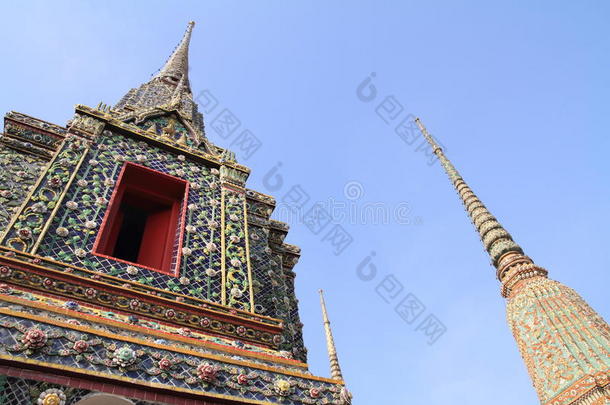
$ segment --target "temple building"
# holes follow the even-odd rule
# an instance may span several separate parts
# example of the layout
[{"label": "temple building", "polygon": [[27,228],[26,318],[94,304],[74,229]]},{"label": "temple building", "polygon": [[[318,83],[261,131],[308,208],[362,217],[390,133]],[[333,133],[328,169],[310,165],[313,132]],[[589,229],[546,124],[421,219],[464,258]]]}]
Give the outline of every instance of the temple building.
[{"label": "temple building", "polygon": [[[345,386],[323,294],[319,292],[331,371],[330,378],[315,376],[309,371],[293,281],[300,248],[284,242],[289,226],[270,218],[275,206],[275,198],[245,187],[250,169],[238,163],[233,152],[215,145],[205,135],[204,118],[193,98],[188,76],[188,50],[194,23],[190,23],[183,38],[160,71],[148,82],[128,91],[116,105],[76,106],[75,115],[64,127],[16,112],[6,114],[0,145],[0,405],[84,405],[220,404],[351,405],[351,395]],[[610,327],[575,291],[547,277],[547,271],[534,263],[472,191],[419,120],[415,120],[458,193],[497,271],[502,296],[507,299],[507,319],[542,405],[610,405]]]},{"label": "temple building", "polygon": [[[476,196],[444,154],[442,149],[417,118],[416,123],[442,165],[459,196],[485,247],[497,272],[497,277],[501,284],[501,295],[507,299],[507,320],[542,405],[610,405],[610,327],[574,290],[547,278],[547,271],[535,264]],[[501,389],[508,388],[504,382]]]},{"label": "temple building", "polygon": [[233,152],[215,145],[205,136],[204,119],[193,98],[188,76],[188,50],[194,23],[190,23],[183,38],[160,71],[148,82],[130,91],[113,107],[100,103],[96,108],[77,104],[74,117],[64,127],[16,112],[5,115],[0,151],[0,404],[20,405],[237,404],[351,404],[351,396],[343,381],[326,308],[321,297],[331,368],[331,378],[315,376],[309,371],[294,287],[294,267],[299,258],[300,248],[284,242],[289,226],[269,218],[275,207],[275,198],[245,187],[250,169],[238,163]]}]

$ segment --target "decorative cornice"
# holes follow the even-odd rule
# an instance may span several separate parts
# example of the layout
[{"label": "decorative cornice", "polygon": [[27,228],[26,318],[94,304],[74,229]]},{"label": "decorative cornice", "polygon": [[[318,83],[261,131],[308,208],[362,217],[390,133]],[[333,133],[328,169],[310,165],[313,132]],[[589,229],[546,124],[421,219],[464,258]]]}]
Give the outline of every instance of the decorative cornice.
[{"label": "decorative cornice", "polygon": [[559,394],[543,405],[606,405],[610,395],[610,370],[604,373],[597,373],[594,375],[586,375],[565,389]]},{"label": "decorative cornice", "polygon": [[[98,305],[103,305],[125,311],[200,330],[205,333],[222,336],[232,336],[236,338],[276,348],[281,342],[280,336],[283,328],[281,320],[231,308],[194,298],[168,292],[136,283],[130,283],[118,278],[63,264],[37,256],[30,256],[35,263],[24,261],[27,256],[21,252],[17,254],[12,250],[12,257],[0,256],[0,265],[4,265],[10,270],[3,278],[4,282],[40,291],[78,299]],[[61,266],[62,270],[53,267]],[[1,246],[1,250],[9,250]],[[176,297],[171,300],[170,295]],[[132,305],[135,301],[139,305]]]},{"label": "decorative cornice", "polygon": [[123,134],[139,140],[142,140],[177,154],[182,154],[196,161],[201,161],[216,169],[223,165],[244,173],[246,176],[250,174],[251,170],[246,166],[233,162],[221,161],[221,156],[205,153],[198,149],[185,147],[177,142],[173,142],[152,132],[144,130],[134,125],[122,121],[114,116],[110,113],[83,105],[76,105],[75,109],[77,113],[86,114],[104,121],[109,129],[113,129]]},{"label": "decorative cornice", "polygon": [[[306,372],[307,365],[298,361],[231,348],[225,348],[217,344],[201,342],[177,336],[173,336],[137,326],[124,325],[112,320],[80,314],[76,312],[51,307],[47,305],[30,302],[15,297],[0,295],[1,300],[27,306],[31,306],[53,312],[62,312],[72,318],[81,319],[86,319],[95,323],[100,323],[133,331],[133,336],[120,335],[112,332],[112,328],[107,331],[92,328],[88,326],[63,322],[59,320],[0,307],[0,314],[31,320],[40,323],[64,328],[106,338],[162,350],[170,351],[200,358],[214,360],[239,366],[245,366],[261,370],[317,381],[340,384],[344,384],[343,379],[319,377]],[[151,335],[182,342],[195,346],[209,347],[220,352],[226,351],[226,355],[201,352],[169,344],[159,343],[137,337],[137,335]],[[266,363],[262,363],[239,359],[234,356],[249,357],[266,361]],[[266,364],[277,363],[277,367]]]},{"label": "decorative cornice", "polygon": [[[22,358],[9,355],[0,355],[0,364],[6,362],[20,365],[20,368],[27,369],[32,368],[45,370],[51,374],[59,370],[73,375],[93,377],[110,381],[118,381],[146,389],[151,389],[169,390],[173,393],[181,393],[194,395],[204,401],[207,399],[228,401],[229,404],[275,405],[277,402],[266,401],[221,394],[217,394],[205,391],[200,388],[194,389],[178,387],[168,385],[154,382],[149,382],[129,377],[115,375],[97,371],[74,367],[32,359]],[[332,383],[340,385],[337,381]]]},{"label": "decorative cornice", "polygon": [[[197,350],[188,350],[174,344],[165,344],[139,339],[129,335],[122,335],[94,328],[89,326],[63,322],[61,320],[47,317],[42,317],[24,312],[19,312],[19,316],[29,319],[42,321],[51,325],[66,327],[88,333],[118,339],[162,349],[169,350],[201,357],[218,359],[222,356],[237,356],[276,363],[285,366],[303,369],[307,369],[308,365],[297,360],[280,357],[273,355],[271,349],[265,349],[269,352],[256,352],[251,350],[228,346],[223,344],[191,337],[186,337],[173,333],[122,322],[118,318],[112,319],[88,314],[78,310],[72,310],[18,297],[15,293],[20,291],[16,289],[5,294],[0,292],[0,301],[38,309],[50,313],[58,314],[96,324],[124,330],[136,334],[156,337],[174,342],[185,343],[191,346],[222,353],[221,355],[207,354]],[[240,364],[244,364],[255,367],[262,367],[266,369],[264,365],[251,361],[244,361],[232,359]],[[0,307],[0,313],[10,314],[17,314],[10,309]]]},{"label": "decorative cornice", "polygon": [[511,252],[500,258],[497,274],[498,279],[502,282],[501,295],[505,298],[511,297],[512,292],[518,288],[518,284],[522,281],[534,277],[547,277],[548,271],[541,267],[536,265],[529,257],[516,253]]},{"label": "decorative cornice", "polygon": [[16,139],[8,134],[2,133],[0,136],[0,143],[5,146],[20,152],[27,154],[33,155],[41,158],[46,161],[52,160],[53,156],[53,152],[46,149],[25,141],[18,139]]},{"label": "decorative cornice", "polygon": [[11,111],[5,115],[5,122],[11,121],[26,125],[39,131],[47,133],[55,136],[60,138],[66,135],[67,131],[66,128],[60,126],[28,115],[13,111]]}]

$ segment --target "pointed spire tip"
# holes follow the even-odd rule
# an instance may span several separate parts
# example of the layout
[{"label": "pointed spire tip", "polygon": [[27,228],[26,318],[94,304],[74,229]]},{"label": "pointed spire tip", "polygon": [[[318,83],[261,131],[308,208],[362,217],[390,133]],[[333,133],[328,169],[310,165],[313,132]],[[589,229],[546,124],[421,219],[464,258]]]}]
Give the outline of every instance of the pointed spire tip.
[{"label": "pointed spire tip", "polygon": [[327,347],[330,364],[331,372],[331,377],[335,379],[343,380],[343,378],[338,358],[334,340],[332,333],[330,322],[327,311],[322,289],[319,290],[320,296],[320,300],[322,312],[324,326],[327,343]]},{"label": "pointed spire tip", "polygon": [[190,88],[188,81],[188,55],[193,26],[194,27],[195,21],[190,21],[184,34],[180,42],[164,65],[154,77],[168,77],[177,83],[182,77],[185,77],[185,83],[186,87]]}]

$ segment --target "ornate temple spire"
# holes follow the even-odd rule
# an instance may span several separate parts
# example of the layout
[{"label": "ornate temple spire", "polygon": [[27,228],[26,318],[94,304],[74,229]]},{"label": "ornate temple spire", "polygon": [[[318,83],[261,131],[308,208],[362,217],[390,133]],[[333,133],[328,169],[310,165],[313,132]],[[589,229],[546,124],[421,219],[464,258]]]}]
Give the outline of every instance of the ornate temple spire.
[{"label": "ornate temple spire", "polygon": [[327,311],[323,293],[323,290],[319,290],[323,319],[326,337],[328,354],[330,363],[331,377],[335,379],[343,380],[343,378],[333,337],[332,333],[331,326]]},{"label": "ornate temple spire", "polygon": [[546,270],[538,266],[528,257],[524,255],[521,248],[485,207],[464,181],[453,165],[445,156],[441,148],[417,118],[416,123],[438,158],[458,193],[488,252],[494,265],[498,270],[497,275],[502,285],[502,294],[507,300],[507,319],[542,405],[610,405],[610,327],[576,292],[558,282],[548,279]]},{"label": "ornate temple spire", "polygon": [[194,20],[188,23],[187,29],[181,41],[165,64],[155,76],[161,78],[167,78],[173,81],[178,82],[178,81],[182,82],[182,88],[187,88],[190,92],[190,87],[188,77],[188,65],[189,47],[193,28],[195,24]]},{"label": "ornate temple spire", "polygon": [[487,209],[466,183],[450,161],[445,156],[442,149],[429,133],[417,117],[415,121],[423,135],[428,142],[432,147],[435,154],[439,159],[449,178],[459,195],[483,243],[485,249],[490,256],[494,265],[498,267],[501,257],[510,252],[522,255],[523,251],[519,245],[513,240],[511,236]]},{"label": "ornate temple spire", "polygon": [[188,132],[188,136],[181,138],[188,141],[189,145],[193,146],[204,144],[204,148],[208,151],[212,150],[205,137],[202,113],[198,113],[198,107],[193,98],[188,75],[189,65],[188,61],[190,41],[195,23],[190,21],[182,39],[164,65],[150,80],[139,87],[129,90],[125,95],[114,107],[112,111],[117,114],[120,120],[138,125],[144,125],[146,129],[152,128],[150,123],[145,122],[152,118],[167,115],[177,114],[183,122],[184,126]]}]

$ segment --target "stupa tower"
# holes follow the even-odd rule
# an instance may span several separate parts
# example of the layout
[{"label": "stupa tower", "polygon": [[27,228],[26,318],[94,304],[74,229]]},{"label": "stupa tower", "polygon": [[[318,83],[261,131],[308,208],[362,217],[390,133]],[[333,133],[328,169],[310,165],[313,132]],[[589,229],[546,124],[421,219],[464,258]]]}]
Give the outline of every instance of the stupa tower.
[{"label": "stupa tower", "polygon": [[497,277],[501,284],[501,295],[507,299],[507,319],[542,405],[601,405],[610,404],[610,327],[576,292],[558,282],[547,278],[547,271],[535,264],[483,204],[470,188],[420,121],[416,118],[416,123],[438,158],[457,192],[487,251],[497,271]]},{"label": "stupa tower", "polygon": [[[148,82],[128,91],[114,107],[101,103],[95,108],[77,104],[74,118],[64,127],[19,113],[8,112],[0,142],[0,405],[142,405],[163,404],[190,405],[269,404],[294,405],[347,405],[352,401],[340,374],[329,377],[314,376],[309,370],[294,285],[294,268],[300,256],[300,248],[284,242],[289,225],[270,218],[275,206],[275,198],[245,187],[251,169],[237,162],[234,152],[214,145],[205,135],[203,118],[192,95],[188,74],[188,54],[194,23],[189,23],[183,38],[162,68]],[[331,359],[337,359],[333,343]]]}]

